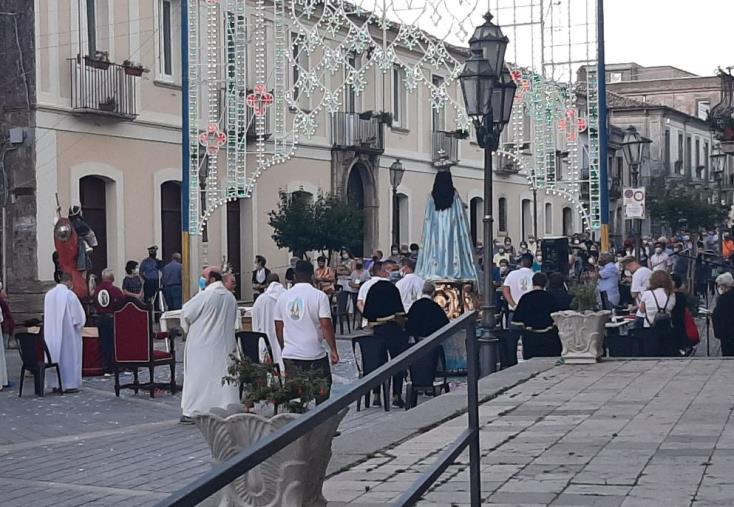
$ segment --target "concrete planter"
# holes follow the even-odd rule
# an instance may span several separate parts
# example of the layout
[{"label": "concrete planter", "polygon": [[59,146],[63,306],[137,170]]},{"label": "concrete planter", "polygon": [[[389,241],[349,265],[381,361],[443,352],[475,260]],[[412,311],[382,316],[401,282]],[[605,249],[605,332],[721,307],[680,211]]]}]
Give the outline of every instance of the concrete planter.
[{"label": "concrete planter", "polygon": [[611,311],[589,312],[562,311],[550,314],[558,328],[562,346],[562,357],[567,364],[594,364],[603,356],[604,325],[610,320]]},{"label": "concrete planter", "polygon": [[[348,411],[341,412],[257,466],[222,489],[216,502],[209,504],[221,507],[235,506],[240,507],[288,506],[325,507],[327,503],[322,493],[322,488],[327,467],[331,457],[331,442],[339,424]],[[211,413],[194,416],[194,421],[209,445],[215,464],[223,462],[297,418],[299,414],[280,414],[270,418],[244,412],[242,405],[230,405],[227,410],[213,408]]]}]

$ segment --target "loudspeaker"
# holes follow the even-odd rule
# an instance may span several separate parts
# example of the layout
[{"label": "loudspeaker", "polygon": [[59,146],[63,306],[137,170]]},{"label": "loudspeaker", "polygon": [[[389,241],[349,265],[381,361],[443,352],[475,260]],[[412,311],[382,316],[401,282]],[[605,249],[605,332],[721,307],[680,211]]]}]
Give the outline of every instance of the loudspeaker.
[{"label": "loudspeaker", "polygon": [[569,242],[567,237],[557,237],[555,238],[543,238],[541,248],[543,260],[542,263],[542,271],[546,273],[559,272],[565,277],[567,276],[569,269],[568,265],[569,261]]}]

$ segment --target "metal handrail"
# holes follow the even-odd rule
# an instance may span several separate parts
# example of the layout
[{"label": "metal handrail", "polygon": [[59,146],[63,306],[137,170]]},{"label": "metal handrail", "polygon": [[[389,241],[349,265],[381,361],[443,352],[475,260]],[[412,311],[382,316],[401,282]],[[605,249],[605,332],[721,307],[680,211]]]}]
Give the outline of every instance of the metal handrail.
[{"label": "metal handrail", "polygon": [[157,504],[157,507],[192,506],[204,500],[333,416],[396,374],[405,370],[414,362],[426,356],[459,330],[466,330],[467,358],[468,429],[438,456],[436,460],[398,500],[394,506],[408,506],[416,503],[441,474],[450,466],[467,446],[470,452],[470,494],[472,507],[479,507],[481,503],[478,407],[478,361],[476,327],[477,312],[472,311],[456,319],[355,383],[344,394],[332,398],[224,462],[216,465],[208,472],[187,486],[175,492]]}]

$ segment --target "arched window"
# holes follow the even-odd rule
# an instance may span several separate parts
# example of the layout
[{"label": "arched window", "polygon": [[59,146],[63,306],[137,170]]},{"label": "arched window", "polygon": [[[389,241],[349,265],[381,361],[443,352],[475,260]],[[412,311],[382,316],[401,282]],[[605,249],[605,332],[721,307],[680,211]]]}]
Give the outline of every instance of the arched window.
[{"label": "arched window", "polygon": [[483,221],[483,207],[484,205],[482,197],[475,197],[470,200],[470,232],[473,244],[476,246],[478,242]]},{"label": "arched window", "polygon": [[545,234],[552,235],[553,233],[553,224],[552,207],[552,203],[545,203]]},{"label": "arched window", "polygon": [[398,229],[398,236],[400,245],[407,244],[411,241],[409,235],[410,234],[409,225],[410,217],[409,199],[407,195],[399,193],[397,197]]},{"label": "arched window", "polygon": [[161,241],[162,259],[167,262],[171,257],[173,253],[180,253],[182,245],[181,226],[181,183],[177,181],[167,181],[162,183],[160,188],[161,196],[161,230],[162,234]]},{"label": "arched window", "polygon": [[501,232],[507,232],[507,199],[503,197],[498,199],[498,230]]},{"label": "arched window", "polygon": [[566,236],[571,236],[573,232],[573,228],[572,211],[570,207],[564,207],[562,211],[563,235]]},{"label": "arched window", "polygon": [[92,273],[99,277],[102,270],[108,267],[107,215],[107,180],[97,176],[85,176],[79,180],[79,196],[84,220],[95,233],[98,245],[91,254],[92,268]]}]

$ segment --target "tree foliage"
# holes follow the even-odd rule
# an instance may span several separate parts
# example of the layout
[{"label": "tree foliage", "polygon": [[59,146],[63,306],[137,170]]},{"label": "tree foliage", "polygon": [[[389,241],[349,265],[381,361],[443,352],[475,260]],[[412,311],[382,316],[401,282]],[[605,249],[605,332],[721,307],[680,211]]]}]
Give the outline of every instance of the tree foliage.
[{"label": "tree foliage", "polygon": [[278,208],[269,212],[269,223],[274,231],[272,237],[278,247],[290,250],[296,257],[305,258],[308,252],[315,251],[330,253],[339,249],[343,246],[353,249],[359,245],[362,240],[363,230],[363,212],[344,202],[339,196],[331,194],[322,194],[314,201],[305,194],[289,194],[281,192]]},{"label": "tree foliage", "polygon": [[703,228],[714,228],[722,223],[727,214],[727,208],[717,203],[712,204],[702,198],[696,191],[685,188],[677,188],[669,191],[664,195],[657,196],[652,199],[649,206],[650,213],[656,219],[666,224],[673,231],[684,229],[696,232]]}]

